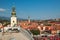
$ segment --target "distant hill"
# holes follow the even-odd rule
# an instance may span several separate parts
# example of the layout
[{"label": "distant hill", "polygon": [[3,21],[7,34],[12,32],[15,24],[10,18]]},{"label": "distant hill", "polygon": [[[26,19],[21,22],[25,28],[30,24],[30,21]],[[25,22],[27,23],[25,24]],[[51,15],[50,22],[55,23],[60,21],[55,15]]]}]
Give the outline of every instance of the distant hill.
[{"label": "distant hill", "polygon": [[[8,17],[0,16],[0,22],[2,20],[6,20],[10,21],[10,17]],[[49,19],[47,20],[40,20],[43,21],[56,21],[56,19]],[[29,19],[19,18],[16,18],[19,20],[23,20],[21,21],[27,20]],[[32,21],[41,21],[39,20],[38,20],[30,19]],[[59,20],[60,20],[60,19],[59,18]]]},{"label": "distant hill", "polygon": [[[0,16],[0,20],[6,20],[10,21],[10,17],[8,17]],[[18,18],[16,19],[21,20],[26,20],[28,19]]]},{"label": "distant hill", "polygon": [[8,17],[4,17],[0,16],[0,20],[10,20],[10,18]]}]

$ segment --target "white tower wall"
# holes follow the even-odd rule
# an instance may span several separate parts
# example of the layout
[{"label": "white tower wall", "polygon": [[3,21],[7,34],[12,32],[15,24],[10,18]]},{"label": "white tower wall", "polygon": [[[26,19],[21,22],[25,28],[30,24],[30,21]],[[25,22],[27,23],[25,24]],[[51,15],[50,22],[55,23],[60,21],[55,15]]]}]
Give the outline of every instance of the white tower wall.
[{"label": "white tower wall", "polygon": [[11,26],[15,26],[13,25],[17,24],[17,17],[11,17]]}]

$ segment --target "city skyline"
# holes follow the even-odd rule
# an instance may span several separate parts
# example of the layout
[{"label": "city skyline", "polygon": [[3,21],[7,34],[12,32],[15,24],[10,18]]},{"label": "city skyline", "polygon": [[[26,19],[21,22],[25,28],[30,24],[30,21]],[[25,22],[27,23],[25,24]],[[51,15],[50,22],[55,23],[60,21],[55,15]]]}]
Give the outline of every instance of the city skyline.
[{"label": "city skyline", "polygon": [[31,19],[42,19],[40,20],[45,19],[49,19],[60,18],[60,0],[0,0],[0,16],[4,16],[9,17],[11,16],[12,8],[12,6],[15,6],[16,10],[16,13],[18,18],[22,18],[27,19],[29,15]]}]

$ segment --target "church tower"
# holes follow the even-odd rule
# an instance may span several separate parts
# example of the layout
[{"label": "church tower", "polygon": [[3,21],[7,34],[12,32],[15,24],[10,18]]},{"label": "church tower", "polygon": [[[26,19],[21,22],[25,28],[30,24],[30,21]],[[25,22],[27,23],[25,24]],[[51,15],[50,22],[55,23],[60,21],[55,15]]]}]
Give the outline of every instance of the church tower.
[{"label": "church tower", "polygon": [[28,16],[28,23],[30,23],[30,16]]},{"label": "church tower", "polygon": [[12,7],[11,19],[11,27],[12,27],[17,24],[17,20],[16,13],[15,7]]}]

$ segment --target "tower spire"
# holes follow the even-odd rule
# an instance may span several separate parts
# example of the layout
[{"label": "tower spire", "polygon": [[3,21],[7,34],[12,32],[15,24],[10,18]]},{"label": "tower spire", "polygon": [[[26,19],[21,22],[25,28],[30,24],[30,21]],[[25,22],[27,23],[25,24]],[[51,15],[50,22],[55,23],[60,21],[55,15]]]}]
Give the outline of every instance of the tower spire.
[{"label": "tower spire", "polygon": [[16,16],[16,12],[15,7],[14,5],[12,8],[12,13],[11,14],[12,16]]}]

